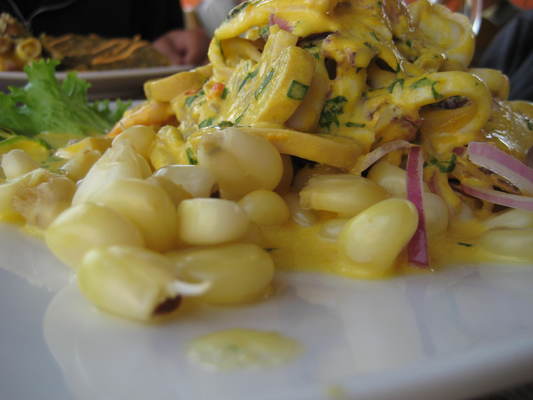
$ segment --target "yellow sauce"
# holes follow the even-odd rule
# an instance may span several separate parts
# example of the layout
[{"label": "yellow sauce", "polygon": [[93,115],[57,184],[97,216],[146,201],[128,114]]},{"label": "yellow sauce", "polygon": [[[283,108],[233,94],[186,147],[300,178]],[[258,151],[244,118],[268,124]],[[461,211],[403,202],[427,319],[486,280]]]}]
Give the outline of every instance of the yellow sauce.
[{"label": "yellow sauce", "polygon": [[188,352],[188,356],[191,361],[206,368],[220,371],[246,368],[269,367],[284,364],[295,358],[302,350],[302,346],[295,340],[284,336],[276,332],[268,332],[244,329],[232,329],[216,332],[196,339],[191,342]]},{"label": "yellow sauce", "polygon": [[[366,279],[376,279],[388,277],[400,274],[421,272],[421,269],[408,264],[405,249],[399,256],[395,267],[385,272],[369,270],[366,265],[359,265],[343,255],[338,246],[336,240],[327,238],[320,233],[323,228],[324,220],[309,227],[304,227],[292,222],[282,227],[263,227],[263,232],[272,248],[271,253],[277,267],[290,270],[311,271],[335,274],[351,278]],[[455,264],[473,264],[503,262],[508,263],[524,263],[524,260],[510,258],[491,253],[480,246],[477,242],[479,236],[486,231],[482,223],[475,219],[470,219],[466,221],[453,220],[445,236],[429,238],[429,250],[432,270]]]}]

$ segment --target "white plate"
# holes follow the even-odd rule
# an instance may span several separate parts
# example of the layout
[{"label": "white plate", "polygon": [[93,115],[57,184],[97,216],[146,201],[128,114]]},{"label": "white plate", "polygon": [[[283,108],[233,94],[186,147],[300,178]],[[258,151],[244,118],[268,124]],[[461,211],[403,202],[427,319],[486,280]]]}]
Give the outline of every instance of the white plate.
[{"label": "white plate", "polygon": [[[147,80],[159,78],[170,75],[174,73],[186,70],[191,68],[191,66],[169,66],[165,67],[130,69],[102,71],[77,72],[78,77],[88,81],[91,85],[89,92],[90,98],[95,99],[107,98],[112,99],[116,98],[131,99],[138,98],[143,95],[143,85]],[[0,72],[0,90],[6,91],[9,86],[24,86],[27,82],[27,78],[25,72]],[[59,71],[56,75],[59,80],[64,79],[67,73]]]},{"label": "white plate", "polygon": [[[359,400],[450,400],[468,398],[533,379],[533,267],[504,266],[464,267],[383,281],[357,281],[309,273],[280,274],[281,290],[268,301],[247,307],[227,308],[207,308],[164,325],[146,326],[118,319],[98,311],[88,304],[72,283],[59,290],[69,279],[69,272],[53,258],[39,241],[27,239],[7,227],[0,227],[0,263],[4,270],[0,270],[0,353],[2,369],[0,376],[0,398],[54,400],[78,399],[97,400],[209,400],[279,399],[294,400],[355,398]],[[230,328],[246,328],[276,331],[299,341],[306,349],[301,357],[282,367],[226,373],[207,372],[187,360],[185,349],[190,340],[207,333]]]}]

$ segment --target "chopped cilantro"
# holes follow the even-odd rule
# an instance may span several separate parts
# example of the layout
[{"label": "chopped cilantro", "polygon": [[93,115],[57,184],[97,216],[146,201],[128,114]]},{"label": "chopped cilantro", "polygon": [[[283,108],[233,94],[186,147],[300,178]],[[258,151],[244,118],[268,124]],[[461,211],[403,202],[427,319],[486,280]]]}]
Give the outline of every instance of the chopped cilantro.
[{"label": "chopped cilantro", "polygon": [[248,105],[243,112],[239,115],[235,121],[235,125],[241,124],[240,123],[242,120],[249,107]]},{"label": "chopped cilantro", "polygon": [[271,69],[259,86],[256,90],[254,94],[255,99],[257,100],[261,95],[264,91],[272,79],[274,75],[274,69]]},{"label": "chopped cilantro", "polygon": [[375,33],[377,32],[371,31],[370,30],[370,35],[378,42],[380,42],[380,40],[377,34]]},{"label": "chopped cilantro", "polygon": [[294,79],[291,83],[289,88],[287,92],[287,97],[288,97],[295,100],[302,100],[305,96],[309,88],[309,86],[295,80]]},{"label": "chopped cilantro", "polygon": [[435,81],[431,86],[432,94],[435,100],[438,100],[444,97],[444,96],[437,91],[435,87],[435,85],[439,82]]},{"label": "chopped cilantro", "polygon": [[206,128],[212,126],[215,118],[214,117],[210,117],[200,122],[199,127],[200,128]]},{"label": "chopped cilantro", "polygon": [[402,78],[400,78],[395,80],[387,87],[387,91],[388,89],[389,93],[393,93],[394,89],[396,85],[399,85],[402,90],[404,85],[404,79]]},{"label": "chopped cilantro", "polygon": [[193,95],[186,98],[185,103],[187,107],[191,107],[191,106],[195,100],[203,96],[204,96],[205,93],[203,89],[200,90],[200,91]]},{"label": "chopped cilantro", "polygon": [[261,27],[259,33],[262,39],[263,38],[265,40],[268,38],[270,30],[270,26],[268,24]]},{"label": "chopped cilantro", "polygon": [[452,154],[450,160],[445,161],[441,161],[433,157],[429,160],[429,165],[434,165],[443,173],[449,173],[451,172],[455,169],[457,157],[456,154]]},{"label": "chopped cilantro", "polygon": [[366,126],[366,124],[362,123],[350,122],[346,122],[345,125],[347,127],[351,127],[362,128]]},{"label": "chopped cilantro", "polygon": [[406,45],[410,48],[412,48],[412,41],[408,39],[407,41],[406,39],[406,43],[405,41]]},{"label": "chopped cilantro", "polygon": [[250,1],[246,1],[236,6],[232,9],[229,12],[226,18],[226,20],[229,20],[233,18],[246,8],[250,3]]},{"label": "chopped cilantro", "polygon": [[338,118],[338,116],[344,112],[344,105],[347,101],[346,97],[342,96],[337,96],[328,100],[327,100],[322,110],[319,121],[319,126],[322,128],[330,129],[332,124],[336,125],[338,128],[340,125]]},{"label": "chopped cilantro", "polygon": [[426,77],[424,77],[411,84],[410,87],[411,88],[415,89],[427,86],[430,86],[435,82]]},{"label": "chopped cilantro", "polygon": [[226,86],[225,88],[224,86],[224,88],[221,95],[221,99],[224,100],[227,98],[229,91]]},{"label": "chopped cilantro", "polygon": [[217,125],[218,128],[222,128],[231,127],[235,125],[230,121],[222,121]]},{"label": "chopped cilantro", "polygon": [[186,154],[189,164],[193,165],[197,165],[198,163],[198,161],[194,154],[193,150],[191,148],[187,148],[186,150]]},{"label": "chopped cilantro", "polygon": [[473,247],[474,245],[474,244],[463,242],[457,242],[458,245],[466,247]]},{"label": "chopped cilantro", "polygon": [[248,73],[243,80],[240,85],[239,84],[238,91],[239,91],[252,79],[257,75],[258,71],[257,69],[253,71]]}]

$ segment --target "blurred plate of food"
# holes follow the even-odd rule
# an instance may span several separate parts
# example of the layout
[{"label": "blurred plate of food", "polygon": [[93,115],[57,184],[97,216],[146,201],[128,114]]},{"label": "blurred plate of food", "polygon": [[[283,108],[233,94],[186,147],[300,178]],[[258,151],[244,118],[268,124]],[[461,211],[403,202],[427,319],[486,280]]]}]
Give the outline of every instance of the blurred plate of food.
[{"label": "blurred plate of food", "polygon": [[142,96],[142,86],[145,81],[161,77],[190,68],[190,66],[172,66],[167,57],[158,52],[150,43],[137,36],[130,38],[106,38],[95,34],[85,35],[70,34],[55,36],[43,34],[38,37],[33,36],[24,26],[9,14],[3,13],[0,17],[0,90],[5,91],[10,86],[21,86],[27,83],[26,75],[23,71],[25,65],[40,58],[52,58],[59,61],[57,77],[63,80],[69,71],[76,71],[80,78],[87,80],[91,85],[89,92],[90,98],[134,98]]}]

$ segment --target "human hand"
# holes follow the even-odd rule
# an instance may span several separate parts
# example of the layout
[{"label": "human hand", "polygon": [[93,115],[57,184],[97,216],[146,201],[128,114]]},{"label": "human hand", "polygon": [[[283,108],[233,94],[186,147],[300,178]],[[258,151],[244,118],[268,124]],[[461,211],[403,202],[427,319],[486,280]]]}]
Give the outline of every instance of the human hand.
[{"label": "human hand", "polygon": [[195,29],[193,30],[172,30],[161,36],[153,42],[153,46],[160,52],[169,58],[172,64],[200,64],[206,57],[210,39],[202,29]]}]

